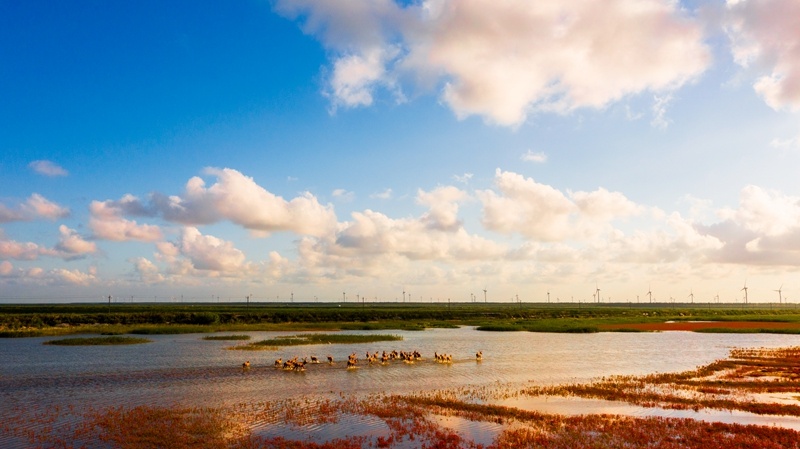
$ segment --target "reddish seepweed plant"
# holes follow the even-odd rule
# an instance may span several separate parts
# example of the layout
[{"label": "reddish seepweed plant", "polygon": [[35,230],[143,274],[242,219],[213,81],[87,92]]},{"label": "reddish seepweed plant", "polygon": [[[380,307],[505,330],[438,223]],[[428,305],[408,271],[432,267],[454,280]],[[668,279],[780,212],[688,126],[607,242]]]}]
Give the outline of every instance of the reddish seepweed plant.
[{"label": "reddish seepweed plant", "polygon": [[764,415],[785,415],[800,416],[800,405],[761,402],[753,400],[753,394],[767,392],[779,393],[800,391],[800,348],[781,348],[777,349],[760,349],[732,350],[730,359],[717,361],[697,369],[680,373],[666,373],[641,376],[613,376],[591,383],[529,388],[522,391],[529,395],[548,395],[575,396],[627,402],[639,406],[698,410],[702,408],[725,410],[739,410]]}]

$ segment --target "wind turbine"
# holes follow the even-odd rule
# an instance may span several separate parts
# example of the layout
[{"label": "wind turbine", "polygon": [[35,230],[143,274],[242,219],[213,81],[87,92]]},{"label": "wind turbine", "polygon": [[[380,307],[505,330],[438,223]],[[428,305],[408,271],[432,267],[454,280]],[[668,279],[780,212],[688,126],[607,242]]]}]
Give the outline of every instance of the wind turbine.
[{"label": "wind turbine", "polygon": [[692,304],[694,299],[693,290],[690,290],[690,295],[686,296],[690,298],[691,298],[691,302]]},{"label": "wind turbine", "polygon": [[487,302],[487,291],[486,286],[483,290],[484,293],[485,303]]},{"label": "wind turbine", "polygon": [[550,303],[550,293],[548,289],[547,294],[547,302]]},{"label": "wind turbine", "polygon": [[748,294],[747,292],[748,288],[745,280],[744,286],[741,290],[745,291],[744,292],[745,298],[745,304],[749,303],[748,302]]},{"label": "wind turbine", "polygon": [[597,301],[599,304],[600,300],[600,291],[599,287],[596,282],[596,295]]},{"label": "wind turbine", "polygon": [[403,295],[403,303],[405,303],[405,298],[406,292],[404,288],[402,293]]},{"label": "wind turbine", "polygon": [[652,303],[652,293],[650,285],[649,284],[648,289],[647,295],[649,298],[649,302]]},{"label": "wind turbine", "polygon": [[773,290],[779,293],[779,304],[783,303],[782,302],[782,283],[778,290]]}]

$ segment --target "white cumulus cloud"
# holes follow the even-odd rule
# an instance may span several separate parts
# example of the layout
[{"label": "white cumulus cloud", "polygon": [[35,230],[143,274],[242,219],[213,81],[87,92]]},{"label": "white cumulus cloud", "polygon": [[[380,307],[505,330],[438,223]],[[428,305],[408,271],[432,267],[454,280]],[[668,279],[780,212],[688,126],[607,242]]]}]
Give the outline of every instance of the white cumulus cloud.
[{"label": "white cumulus cloud", "polygon": [[201,177],[193,177],[187,183],[183,196],[173,196],[155,195],[152,200],[154,209],[168,220],[190,225],[207,224],[225,219],[251,230],[266,232],[289,231],[316,236],[330,233],[335,227],[336,219],[332,206],[320,204],[315,196],[307,192],[288,201],[266,190],[249,177],[236,170],[208,168],[205,173],[217,177],[216,182],[208,187]]},{"label": "white cumulus cloud", "polygon": [[119,202],[109,201],[92,201],[90,205],[90,220],[89,225],[96,238],[114,241],[125,241],[134,240],[150,242],[161,240],[163,236],[160,228],[156,225],[140,224],[133,220],[129,220],[123,217],[126,209],[125,205],[136,203],[128,196],[125,201]]},{"label": "white cumulus cloud", "polygon": [[48,160],[37,160],[30,163],[29,166],[32,170],[39,174],[50,177],[67,176],[68,172],[64,168],[53,162]]},{"label": "white cumulus cloud", "polygon": [[91,242],[86,240],[74,230],[64,225],[59,226],[60,240],[56,247],[56,249],[64,254],[68,258],[74,258],[83,256],[87,254],[92,254],[97,252],[97,247],[95,242]]},{"label": "white cumulus cloud", "polygon": [[727,5],[727,31],[732,43],[732,51],[736,62],[745,67],[753,67],[759,74],[752,87],[763,97],[765,102],[774,109],[796,111],[800,110],[800,3],[796,0],[728,0]]},{"label": "white cumulus cloud", "polygon": [[33,242],[18,242],[13,240],[9,240],[4,238],[0,238],[0,258],[5,259],[28,260],[36,260],[42,255],[51,255],[51,251]]},{"label": "white cumulus cloud", "polygon": [[25,202],[12,207],[9,207],[0,203],[0,223],[16,221],[29,221],[42,218],[52,220],[66,217],[70,215],[70,210],[67,208],[49,200],[38,193],[33,193]]},{"label": "white cumulus cloud", "polygon": [[521,160],[528,162],[543,163],[547,161],[547,155],[543,152],[536,152],[529,150],[521,156]]},{"label": "white cumulus cloud", "polygon": [[386,87],[397,92],[397,80],[411,80],[422,89],[440,86],[442,99],[460,118],[476,114],[499,125],[512,126],[523,123],[532,111],[566,112],[582,107],[601,108],[628,95],[649,91],[657,92],[673,90],[698,77],[710,64],[710,53],[705,44],[702,26],[675,2],[668,0],[630,0],[549,2],[472,0],[434,0],[404,5],[388,0],[344,1],[279,0],[275,9],[290,18],[302,18],[304,31],[317,37],[332,53],[333,74],[328,81],[335,102],[350,105],[370,105],[377,87]]},{"label": "white cumulus cloud", "polygon": [[542,184],[513,172],[504,172],[497,169],[495,183],[499,192],[492,190],[479,191],[478,196],[484,207],[483,224],[487,229],[506,234],[518,233],[529,238],[547,241],[561,240],[568,236],[570,228],[569,223],[570,215],[577,211],[577,206],[561,192],[551,186]]}]

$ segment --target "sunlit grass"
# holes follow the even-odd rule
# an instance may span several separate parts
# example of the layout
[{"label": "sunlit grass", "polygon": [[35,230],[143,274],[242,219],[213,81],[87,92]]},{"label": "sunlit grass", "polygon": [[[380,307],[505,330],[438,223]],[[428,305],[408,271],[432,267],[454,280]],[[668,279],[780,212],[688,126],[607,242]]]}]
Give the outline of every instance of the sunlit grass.
[{"label": "sunlit grass", "polygon": [[83,346],[106,345],[126,345],[139,344],[151,342],[151,340],[140,338],[120,336],[107,336],[105,337],[69,338],[57,340],[50,340],[43,343],[47,345],[72,346]]},{"label": "sunlit grass", "polygon": [[214,332],[209,326],[195,325],[150,325],[152,326],[140,327],[130,330],[129,334],[150,335],[163,335],[182,334],[201,333]]},{"label": "sunlit grass", "polygon": [[238,335],[224,335],[204,336],[202,340],[217,341],[230,341],[245,340],[249,340],[252,338],[248,335],[236,334]]},{"label": "sunlit grass", "polygon": [[275,351],[279,349],[279,346],[261,345],[252,343],[250,344],[238,345],[225,348],[229,350],[252,351]]},{"label": "sunlit grass", "polygon": [[303,334],[299,335],[274,338],[251,343],[247,346],[262,346],[273,347],[324,344],[341,344],[364,343],[387,341],[399,341],[403,339],[402,336],[382,334],[367,335],[339,334]]},{"label": "sunlit grass", "polygon": [[596,320],[567,318],[561,319],[523,320],[508,322],[491,323],[478,326],[476,329],[482,331],[506,332],[511,331],[546,332],[555,333],[592,333],[599,332],[598,327],[592,323]]},{"label": "sunlit grass", "polygon": [[[481,330],[549,332],[593,332],[609,330],[602,326],[671,321],[746,321],[800,323],[800,310],[794,305],[769,306],[753,305],[738,307],[733,305],[685,304],[676,307],[627,303],[611,305],[562,303],[558,304],[458,303],[451,304],[423,303],[400,304],[396,303],[350,304],[261,304],[255,305],[198,303],[194,304],[116,304],[111,307],[95,304],[55,305],[0,305],[0,338],[86,334],[158,334],[275,331],[397,330],[421,330],[440,327],[478,326]],[[765,330],[763,332],[790,333],[795,331]]]}]

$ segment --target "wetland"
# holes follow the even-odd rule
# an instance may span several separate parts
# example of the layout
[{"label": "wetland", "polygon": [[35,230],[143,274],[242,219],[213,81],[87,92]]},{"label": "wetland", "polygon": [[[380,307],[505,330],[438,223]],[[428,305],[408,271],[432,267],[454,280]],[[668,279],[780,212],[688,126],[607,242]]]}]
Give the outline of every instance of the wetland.
[{"label": "wetland", "polygon": [[[100,346],[53,346],[51,336],[0,339],[0,447],[159,447],[168,437],[172,447],[748,447],[748,448],[799,447],[800,365],[797,335],[791,333],[710,333],[665,330],[636,332],[493,332],[479,329],[482,325],[512,325],[525,329],[537,320],[533,313],[579,315],[577,310],[532,310],[528,316],[508,316],[514,307],[497,308],[496,316],[451,317],[446,309],[423,308],[413,318],[390,312],[391,319],[360,321],[269,322],[260,330],[240,330],[213,323],[214,332],[236,332],[208,340],[210,328],[198,333],[148,333],[146,345]],[[585,316],[565,316],[566,328],[703,319],[691,310],[580,310]],[[714,320],[724,323],[741,321],[796,323],[792,310],[772,316],[769,310],[718,310]],[[368,361],[367,354],[418,351],[420,358],[413,360]],[[276,368],[275,360],[321,360],[305,365],[302,371]],[[6,330],[49,334],[51,326],[6,326]],[[52,325],[53,335],[70,335],[79,327],[99,324]],[[269,341],[264,350],[244,354],[231,348]],[[359,362],[349,370],[345,362],[354,354]],[[443,353],[452,356],[446,364],[436,358]],[[282,339],[303,345],[280,344]]]}]

